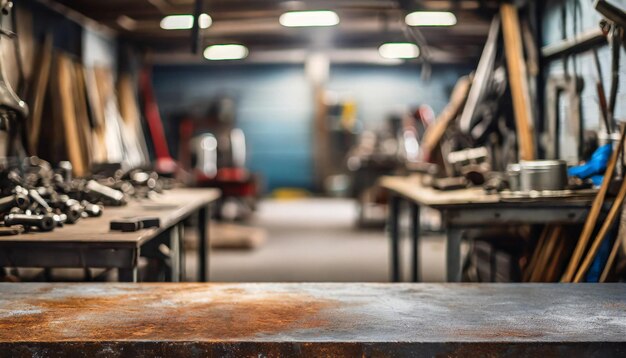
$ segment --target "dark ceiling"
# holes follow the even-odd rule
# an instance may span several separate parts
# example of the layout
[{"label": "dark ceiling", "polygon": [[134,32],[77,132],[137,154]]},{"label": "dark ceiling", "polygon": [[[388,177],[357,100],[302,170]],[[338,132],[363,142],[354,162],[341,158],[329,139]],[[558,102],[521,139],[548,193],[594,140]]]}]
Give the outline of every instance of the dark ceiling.
[{"label": "dark ceiling", "polygon": [[[498,1],[451,1],[433,0],[423,1],[401,0],[317,0],[295,1],[265,0],[204,0],[202,9],[214,19],[212,26],[201,31],[202,45],[230,42],[241,43],[250,48],[250,52],[282,53],[294,53],[319,49],[342,51],[349,49],[375,49],[383,42],[407,40],[407,30],[403,20],[408,11],[419,10],[445,10],[454,12],[457,17],[457,25],[450,27],[420,27],[419,30],[428,44],[431,63],[449,63],[474,62],[479,57],[486,38],[490,20],[498,8]],[[166,14],[192,14],[195,0],[55,0],[60,3],[116,31],[121,35],[154,50],[157,55],[174,59],[190,58],[191,30],[166,31],[159,28],[160,21]],[[329,9],[337,12],[341,20],[338,26],[330,28],[284,28],[278,22],[279,16],[286,10],[306,10]]]}]

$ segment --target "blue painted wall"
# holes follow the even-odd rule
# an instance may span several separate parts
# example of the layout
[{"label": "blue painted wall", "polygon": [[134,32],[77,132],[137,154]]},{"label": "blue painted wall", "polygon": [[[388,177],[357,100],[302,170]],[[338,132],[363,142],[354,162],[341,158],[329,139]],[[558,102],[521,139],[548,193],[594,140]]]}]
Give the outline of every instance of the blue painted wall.
[{"label": "blue painted wall", "polygon": [[[307,79],[302,65],[189,65],[185,66],[162,65],[154,67],[154,85],[167,132],[176,133],[170,122],[175,113],[225,93],[236,100],[238,125],[246,133],[249,151],[248,167],[264,177],[269,190],[282,186],[312,189],[314,185],[312,132],[314,112],[313,92]],[[376,128],[389,113],[427,102],[438,112],[445,106],[452,88],[458,77],[471,71],[471,67],[434,67],[430,82],[421,81],[419,68],[414,66],[372,66],[338,65],[331,67],[330,78],[326,88],[339,94],[348,95],[357,102],[359,117],[368,128]],[[175,148],[175,135],[169,135],[171,146]]]},{"label": "blue painted wall", "polygon": [[[311,133],[313,114],[312,92],[305,78],[302,66],[227,66],[158,66],[154,68],[154,86],[164,122],[169,133],[176,133],[170,122],[173,114],[202,102],[224,95],[234,98],[237,104],[237,124],[246,134],[249,157],[247,163],[250,170],[261,173],[270,190],[280,186],[312,188],[313,166],[311,155],[312,140]],[[176,138],[169,137],[173,149]]]}]

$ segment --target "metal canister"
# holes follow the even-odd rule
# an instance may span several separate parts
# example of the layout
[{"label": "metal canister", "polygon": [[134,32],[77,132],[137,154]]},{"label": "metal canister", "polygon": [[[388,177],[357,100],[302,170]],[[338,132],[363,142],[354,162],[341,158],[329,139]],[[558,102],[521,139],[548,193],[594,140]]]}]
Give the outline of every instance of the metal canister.
[{"label": "metal canister", "polygon": [[564,190],[568,184],[567,171],[567,165],[565,161],[561,160],[540,160],[536,161],[524,161],[520,162],[520,184],[521,190],[526,192],[531,191],[551,191]]}]

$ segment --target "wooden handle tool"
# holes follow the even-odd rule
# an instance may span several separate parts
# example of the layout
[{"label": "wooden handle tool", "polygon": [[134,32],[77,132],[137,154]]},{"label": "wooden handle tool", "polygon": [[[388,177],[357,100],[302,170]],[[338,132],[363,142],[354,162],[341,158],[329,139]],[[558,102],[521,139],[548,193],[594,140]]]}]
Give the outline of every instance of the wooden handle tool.
[{"label": "wooden handle tool", "polygon": [[585,251],[597,222],[600,213],[614,173],[620,154],[623,150],[624,144],[624,139],[626,132],[626,126],[622,124],[621,131],[621,137],[619,141],[618,146],[613,152],[604,175],[602,184],[592,204],[591,208],[584,225],[583,229],[573,253],[572,257],[560,282],[571,282],[574,276]]}]

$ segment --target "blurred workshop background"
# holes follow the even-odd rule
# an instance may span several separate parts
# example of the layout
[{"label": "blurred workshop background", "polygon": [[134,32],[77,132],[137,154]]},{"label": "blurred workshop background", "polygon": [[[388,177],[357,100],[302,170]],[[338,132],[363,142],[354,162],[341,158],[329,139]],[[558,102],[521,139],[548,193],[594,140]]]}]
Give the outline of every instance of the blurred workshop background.
[{"label": "blurred workshop background", "polygon": [[[1,64],[4,81],[30,106],[22,135],[8,134],[4,156],[36,156],[54,165],[69,160],[75,177],[85,177],[114,162],[123,170],[148,166],[161,176],[189,186],[219,188],[221,193],[211,210],[209,271],[211,281],[381,281],[405,279],[419,271],[421,281],[445,281],[449,265],[449,220],[444,217],[446,208],[423,205],[417,214],[392,200],[399,193],[380,183],[383,177],[404,176],[436,192],[479,189],[468,202],[480,201],[483,195],[505,192],[511,202],[529,197],[529,191],[549,189],[568,196],[576,188],[594,194],[601,181],[590,176],[552,188],[516,188],[507,175],[521,159],[562,160],[563,168],[587,162],[596,149],[606,143],[619,142],[618,122],[625,118],[624,56],[620,57],[625,1],[558,0],[509,2],[493,0],[321,0],[299,1],[267,0],[15,0],[2,17]],[[560,236],[549,223],[536,220],[464,233],[460,245],[462,278],[471,281],[528,281],[537,262],[530,263],[543,237]],[[194,230],[186,230],[183,242],[188,280],[196,280],[198,246]],[[536,280],[556,280],[564,270],[576,243],[555,242],[562,254],[550,274]],[[17,275],[33,281],[56,276],[24,271]],[[80,279],[68,271],[54,269],[59,280]],[[616,230],[605,246],[604,264],[617,235]],[[573,231],[577,238],[584,223],[575,221]],[[416,223],[422,240],[412,241]],[[597,97],[599,85],[607,98]],[[10,144],[17,137],[23,145]]]}]

